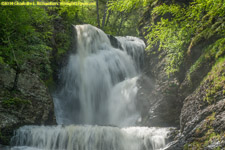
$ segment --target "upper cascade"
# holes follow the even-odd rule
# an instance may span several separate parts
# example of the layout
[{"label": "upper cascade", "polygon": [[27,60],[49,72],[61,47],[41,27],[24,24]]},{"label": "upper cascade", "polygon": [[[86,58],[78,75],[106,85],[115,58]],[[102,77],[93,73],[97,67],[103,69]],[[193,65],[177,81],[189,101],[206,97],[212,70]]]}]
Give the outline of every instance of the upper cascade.
[{"label": "upper cascade", "polygon": [[77,53],[70,55],[67,66],[62,69],[60,76],[62,83],[59,91],[54,94],[54,99],[56,118],[58,124],[81,124],[102,125],[131,126],[135,124],[140,115],[136,108],[136,97],[137,89],[136,82],[139,74],[140,66],[140,60],[143,60],[143,56],[145,45],[143,41],[134,37],[117,37],[117,41],[121,43],[122,49],[119,49],[112,46],[109,38],[103,31],[93,26],[87,24],[85,25],[78,25],[74,26],[76,33]]},{"label": "upper cascade", "polygon": [[79,55],[87,55],[90,53],[96,52],[99,50],[105,49],[110,45],[110,41],[107,35],[101,30],[96,27],[93,26],[88,24],[84,24],[86,25],[77,25],[73,27],[75,28],[77,35],[77,40],[78,46],[77,48]]},{"label": "upper cascade", "polygon": [[122,49],[126,51],[127,53],[128,54],[134,59],[136,64],[135,64],[137,68],[138,71],[140,71],[140,66],[143,65],[144,61],[143,58],[144,58],[143,54],[144,56],[144,51],[146,46],[145,45],[144,41],[136,37],[128,36],[123,37],[119,36],[117,36],[116,39],[121,43]]}]

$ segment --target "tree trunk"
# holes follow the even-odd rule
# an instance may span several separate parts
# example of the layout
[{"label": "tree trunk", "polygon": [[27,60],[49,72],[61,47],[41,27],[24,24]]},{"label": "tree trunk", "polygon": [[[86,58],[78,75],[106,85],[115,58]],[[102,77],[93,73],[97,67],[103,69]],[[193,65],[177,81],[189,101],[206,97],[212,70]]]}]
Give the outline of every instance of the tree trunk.
[{"label": "tree trunk", "polygon": [[17,87],[18,83],[19,75],[21,71],[19,66],[18,65],[15,69],[16,73],[14,80],[13,86],[11,90],[12,91],[17,90],[18,89],[18,85]]},{"label": "tree trunk", "polygon": [[111,10],[109,10],[109,11],[105,25],[106,27],[109,22],[109,19],[111,14]]},{"label": "tree trunk", "polygon": [[99,10],[99,2],[100,1],[96,0],[96,5],[97,17],[97,21],[98,25],[97,25],[99,29],[100,27],[100,23]]},{"label": "tree trunk", "polygon": [[102,23],[102,29],[104,29],[106,18],[108,7],[107,8],[108,0],[107,1],[105,7],[103,18]]},{"label": "tree trunk", "polygon": [[12,66],[12,67],[16,72],[16,74],[14,80],[13,87],[11,88],[12,92],[13,90],[17,90],[17,85],[19,77],[19,75],[21,71],[19,64],[16,57],[15,52],[10,40],[10,39],[9,35],[7,38],[8,38],[9,45],[12,51],[13,56],[15,65]]},{"label": "tree trunk", "polygon": [[122,11],[121,16],[121,20],[117,34],[118,35],[120,35],[120,30],[121,30],[124,19],[123,15],[124,13]]}]

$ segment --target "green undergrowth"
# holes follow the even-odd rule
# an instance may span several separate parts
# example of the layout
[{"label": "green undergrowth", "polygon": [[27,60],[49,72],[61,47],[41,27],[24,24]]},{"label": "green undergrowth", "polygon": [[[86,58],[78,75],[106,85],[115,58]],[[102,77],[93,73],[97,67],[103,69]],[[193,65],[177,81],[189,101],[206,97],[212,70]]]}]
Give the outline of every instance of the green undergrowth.
[{"label": "green undergrowth", "polygon": [[192,80],[191,78],[193,73],[197,72],[199,68],[203,67],[203,65],[209,65],[210,62],[214,62],[223,56],[224,56],[225,52],[225,38],[220,38],[222,39],[219,39],[214,43],[208,46],[196,62],[192,65],[187,74],[187,79],[191,81]]},{"label": "green undergrowth", "polygon": [[[222,43],[224,43],[225,27],[225,3],[221,0],[195,0],[188,5],[184,5],[174,3],[168,4],[162,3],[153,8],[151,13],[152,19],[150,26],[146,28],[148,31],[147,37],[146,35],[148,45],[147,49],[154,54],[154,46],[159,45],[158,51],[164,50],[167,54],[167,61],[166,65],[165,70],[168,75],[173,74],[179,71],[182,63],[184,62],[186,56],[192,55],[192,48],[203,41],[209,39],[213,37],[220,37],[220,39],[214,44],[212,49],[217,49],[221,47]],[[216,52],[215,57],[218,57],[225,52],[224,48]],[[193,70],[198,66],[200,62],[204,60],[203,57],[190,69]],[[158,18],[159,18],[160,16],[160,21],[153,21]],[[208,52],[203,52],[206,54]]]},{"label": "green undergrowth", "polygon": [[224,97],[225,95],[225,57],[221,58],[220,58],[213,67],[212,69],[205,78],[201,84],[207,82],[209,86],[206,90],[206,93],[203,99],[205,101],[206,101],[211,104],[217,100],[217,95],[220,96]]}]

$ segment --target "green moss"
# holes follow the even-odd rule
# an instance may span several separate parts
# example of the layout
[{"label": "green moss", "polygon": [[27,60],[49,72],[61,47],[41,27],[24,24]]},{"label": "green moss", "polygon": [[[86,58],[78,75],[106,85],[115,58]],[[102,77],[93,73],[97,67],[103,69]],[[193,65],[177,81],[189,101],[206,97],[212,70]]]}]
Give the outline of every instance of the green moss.
[{"label": "green moss", "polygon": [[44,81],[44,82],[46,86],[50,86],[54,83],[52,75],[50,78]]},{"label": "green moss", "polygon": [[208,130],[208,131],[205,135],[206,139],[203,144],[204,148],[205,147],[211,144],[214,140],[219,141],[221,141],[221,135],[224,133],[220,134],[214,132],[216,131],[212,130]]},{"label": "green moss", "polygon": [[184,150],[188,150],[188,144],[185,144],[184,146]]},{"label": "green moss", "polygon": [[17,108],[22,106],[23,105],[30,105],[31,103],[31,101],[29,100],[25,100],[17,97],[13,97],[13,98],[6,99],[2,101],[2,103],[3,107],[8,108],[17,107]]},{"label": "green moss", "polygon": [[201,143],[198,141],[194,141],[194,142],[190,144],[189,149],[190,147],[193,148],[200,150],[202,149]]},{"label": "green moss", "polygon": [[214,111],[211,115],[206,118],[206,119],[210,121],[214,121],[215,119],[215,117],[216,113]]},{"label": "green moss", "polygon": [[224,97],[225,93],[224,91],[225,87],[225,57],[224,58],[220,58],[213,67],[211,71],[210,71],[202,84],[206,82],[210,85],[209,86],[206,91],[206,93],[203,99],[203,100],[208,102],[210,104],[216,101],[217,99],[215,97],[218,92],[221,92]]},{"label": "green moss", "polygon": [[[215,130],[211,129],[209,130],[200,138],[194,139],[196,140],[191,143],[188,143],[184,145],[184,150],[195,149],[202,150],[209,145],[212,144],[213,141],[221,141],[222,137],[224,133],[219,134],[214,132],[214,131]],[[220,147],[217,147],[216,150],[219,148],[220,150]]]},{"label": "green moss", "polygon": [[[212,126],[213,122],[215,119],[216,114],[214,111],[212,114],[207,117],[206,118],[204,123],[201,127],[197,128],[195,132],[196,136],[196,137],[193,142],[189,143],[188,143],[185,145],[187,150],[197,149],[200,150],[204,150],[205,148],[206,147],[216,141],[221,141],[223,136],[224,138],[225,136],[225,132],[217,133]],[[200,136],[200,137],[197,136],[201,135]]]},{"label": "green moss", "polygon": [[199,129],[201,128],[197,128],[195,132],[197,134],[199,134],[201,130]]},{"label": "green moss", "polygon": [[225,51],[225,38],[221,38],[219,39],[214,43],[208,46],[207,47],[199,58],[196,62],[192,65],[187,74],[187,76],[190,82],[192,78],[191,77],[194,72],[198,72],[200,67],[202,67],[204,65],[208,64],[210,62],[216,62],[214,61],[220,58],[224,55]]}]

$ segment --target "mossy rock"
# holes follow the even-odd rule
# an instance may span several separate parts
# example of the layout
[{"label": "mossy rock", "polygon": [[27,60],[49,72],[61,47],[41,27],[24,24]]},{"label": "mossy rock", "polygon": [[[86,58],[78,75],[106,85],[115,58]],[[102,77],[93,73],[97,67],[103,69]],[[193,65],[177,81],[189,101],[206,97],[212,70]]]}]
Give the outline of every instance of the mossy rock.
[{"label": "mossy rock", "polygon": [[2,103],[3,107],[8,108],[14,108],[12,107],[18,108],[24,105],[24,106],[32,104],[31,103],[31,101],[29,100],[25,100],[17,97],[13,97],[13,98],[6,99],[2,101]]}]

